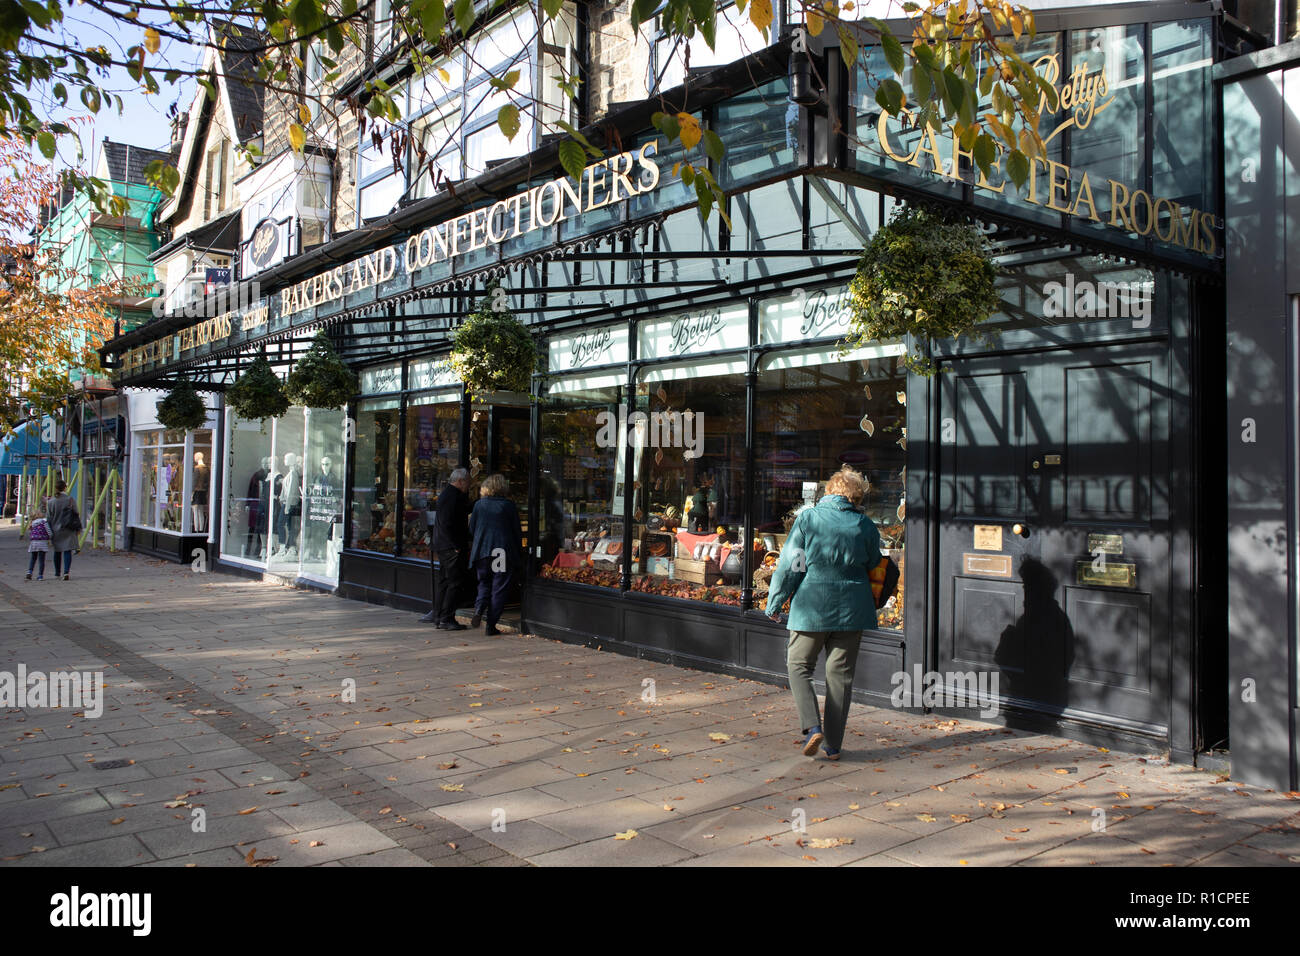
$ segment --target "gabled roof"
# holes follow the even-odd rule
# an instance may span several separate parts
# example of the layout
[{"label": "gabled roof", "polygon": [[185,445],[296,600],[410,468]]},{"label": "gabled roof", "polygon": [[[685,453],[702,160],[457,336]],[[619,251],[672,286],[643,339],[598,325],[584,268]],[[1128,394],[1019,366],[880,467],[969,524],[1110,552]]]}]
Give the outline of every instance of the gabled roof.
[{"label": "gabled roof", "polygon": [[170,162],[172,158],[168,151],[150,149],[117,142],[105,137],[103,141],[103,162],[107,167],[107,178],[113,181],[144,185],[148,185],[144,176],[144,169],[154,161]]},{"label": "gabled roof", "polygon": [[217,104],[211,103],[203,86],[197,89],[185,121],[185,133],[176,160],[181,187],[161,208],[158,218],[165,223],[190,201],[198,178],[197,167],[215,107],[223,111],[237,143],[243,145],[261,135],[263,123],[263,105],[264,85],[256,80],[256,70],[266,37],[249,27],[221,20],[213,20],[209,22],[210,44],[202,68],[216,73]]}]

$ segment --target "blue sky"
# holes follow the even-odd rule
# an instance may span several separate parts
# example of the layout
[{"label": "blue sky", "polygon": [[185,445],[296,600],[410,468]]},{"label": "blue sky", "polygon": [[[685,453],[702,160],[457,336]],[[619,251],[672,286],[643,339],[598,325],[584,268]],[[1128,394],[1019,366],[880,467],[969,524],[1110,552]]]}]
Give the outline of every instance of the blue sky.
[{"label": "blue sky", "polygon": [[[90,124],[79,126],[82,147],[86,155],[83,167],[89,173],[98,157],[100,143],[106,137],[118,142],[150,148],[165,148],[169,140],[168,106],[175,100],[181,113],[187,111],[195,91],[195,82],[184,76],[174,84],[168,84],[159,72],[160,93],[152,95],[145,94],[122,68],[114,68],[104,86],[116,96],[121,93],[123,101],[120,115],[117,103],[93,116]],[[129,27],[85,5],[64,6],[64,22],[51,31],[63,41],[84,48],[103,44],[116,59],[125,59],[125,50],[141,42],[145,25]],[[158,54],[146,58],[151,66],[193,69],[202,64],[203,46],[164,38]],[[91,115],[81,102],[77,91],[72,89],[68,106],[60,110],[55,103],[45,106],[51,116],[59,119]],[[63,143],[55,166],[76,165],[76,150],[70,143]]]}]

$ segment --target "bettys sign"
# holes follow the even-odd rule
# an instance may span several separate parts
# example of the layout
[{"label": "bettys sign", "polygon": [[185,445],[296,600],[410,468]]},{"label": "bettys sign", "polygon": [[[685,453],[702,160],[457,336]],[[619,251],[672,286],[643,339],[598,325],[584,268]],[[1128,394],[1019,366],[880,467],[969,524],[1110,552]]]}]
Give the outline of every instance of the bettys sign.
[{"label": "bettys sign", "polygon": [[639,358],[649,359],[682,357],[722,350],[747,347],[748,343],[748,307],[742,302],[706,309],[701,309],[641,323],[638,330]]},{"label": "bettys sign", "polygon": [[759,312],[759,344],[769,344],[830,337],[843,337],[849,330],[850,311],[847,286],[809,291],[801,288],[788,295],[762,302]]},{"label": "bettys sign", "polygon": [[628,325],[621,323],[588,329],[569,335],[552,338],[548,343],[549,368],[553,373],[628,362]]}]

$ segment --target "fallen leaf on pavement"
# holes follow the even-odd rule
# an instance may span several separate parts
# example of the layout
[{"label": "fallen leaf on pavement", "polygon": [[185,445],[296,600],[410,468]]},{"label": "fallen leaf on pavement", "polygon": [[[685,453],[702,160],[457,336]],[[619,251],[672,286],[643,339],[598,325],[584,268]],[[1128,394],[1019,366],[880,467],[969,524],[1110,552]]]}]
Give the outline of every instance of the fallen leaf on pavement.
[{"label": "fallen leaf on pavement", "polygon": [[260,858],[255,857],[256,849],[254,846],[245,857],[246,864],[252,866],[268,866],[278,861],[278,857],[273,856]]},{"label": "fallen leaf on pavement", "polygon": [[110,821],[111,825],[117,825],[125,822],[125,818],[119,817]]},{"label": "fallen leaf on pavement", "polygon": [[460,792],[464,790],[464,786],[461,784],[443,784],[439,787],[446,792]]},{"label": "fallen leaf on pavement", "polygon": [[937,822],[935,817],[928,813],[916,814],[916,819],[921,822],[932,823]]},{"label": "fallen leaf on pavement", "polygon": [[854,843],[854,838],[843,838],[834,837],[830,838],[815,838],[807,841],[806,846],[812,849],[827,849],[850,845]]},{"label": "fallen leaf on pavement", "polygon": [[623,832],[619,832],[614,835],[614,840],[630,840],[636,838],[639,832],[634,829],[630,829]]},{"label": "fallen leaf on pavement", "polygon": [[954,823],[967,823],[971,822],[971,818],[967,815],[963,814],[949,814]]},{"label": "fallen leaf on pavement", "polygon": [[254,812],[259,808],[256,806],[250,808],[238,811],[238,815],[247,815]]},{"label": "fallen leaf on pavement", "polygon": [[447,762],[438,764],[438,769],[448,770],[456,768],[458,765],[458,761]]},{"label": "fallen leaf on pavement", "polygon": [[386,806],[381,808],[379,812],[380,815],[386,815],[392,812],[391,806]]},{"label": "fallen leaf on pavement", "polygon": [[724,742],[731,739],[730,735],[724,733],[714,732],[709,734],[709,739],[716,742]]},{"label": "fallen leaf on pavement", "polygon": [[309,842],[309,847],[313,847],[311,848],[322,846],[324,845],[324,841],[314,840]]}]

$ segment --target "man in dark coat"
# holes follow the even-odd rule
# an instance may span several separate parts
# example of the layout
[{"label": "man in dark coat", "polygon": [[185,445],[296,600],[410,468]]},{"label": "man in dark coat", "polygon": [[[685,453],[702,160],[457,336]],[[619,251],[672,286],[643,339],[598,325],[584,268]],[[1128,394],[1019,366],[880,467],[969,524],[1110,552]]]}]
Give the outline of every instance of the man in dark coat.
[{"label": "man in dark coat", "polygon": [[430,611],[419,620],[423,623],[434,623],[439,630],[462,630],[466,627],[455,620],[455,606],[468,567],[469,547],[469,500],[467,494],[470,478],[467,468],[457,468],[450,475],[435,504],[435,519],[431,531],[431,556],[432,596]]}]

